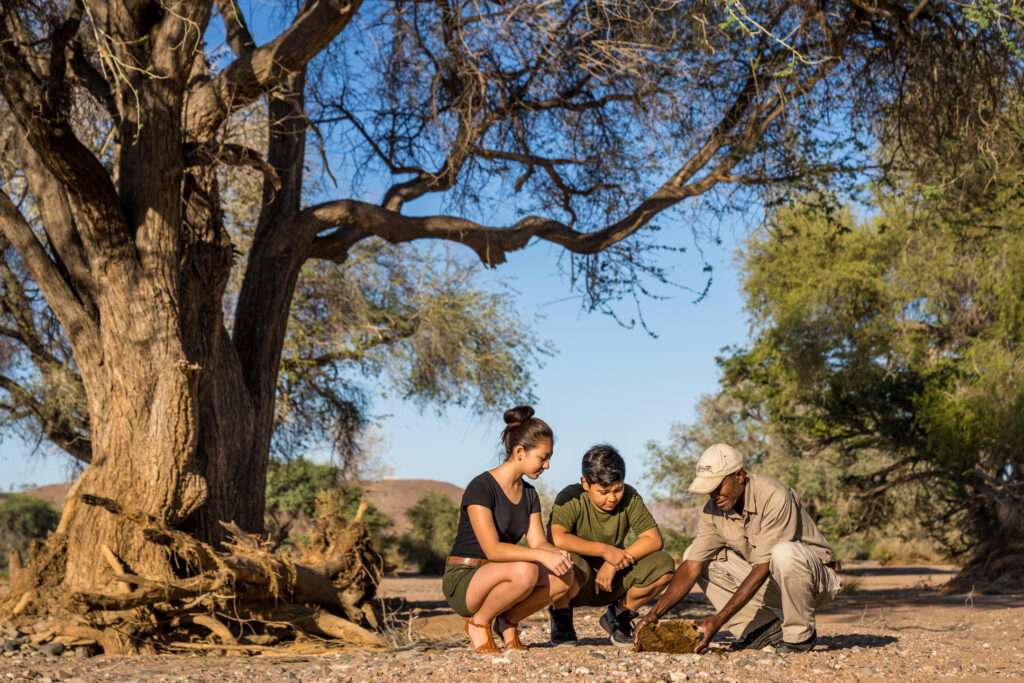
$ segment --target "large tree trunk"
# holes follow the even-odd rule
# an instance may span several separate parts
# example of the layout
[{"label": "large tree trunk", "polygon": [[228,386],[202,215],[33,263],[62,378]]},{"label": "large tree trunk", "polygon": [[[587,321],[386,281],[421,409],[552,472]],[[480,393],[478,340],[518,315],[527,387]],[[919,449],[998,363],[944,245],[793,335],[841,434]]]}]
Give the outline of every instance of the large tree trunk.
[{"label": "large tree trunk", "polygon": [[78,496],[84,493],[111,498],[174,527],[205,503],[208,495],[206,482],[196,460],[199,368],[184,354],[172,313],[139,290],[133,301],[124,301],[116,317],[132,321],[130,335],[104,334],[105,359],[102,366],[83,374],[89,399],[93,440],[93,458],[68,498],[59,530],[66,532],[67,558],[65,585],[75,590],[109,582],[97,549],[105,543],[135,571],[167,578],[170,570],[163,554],[102,509],[81,505]]}]

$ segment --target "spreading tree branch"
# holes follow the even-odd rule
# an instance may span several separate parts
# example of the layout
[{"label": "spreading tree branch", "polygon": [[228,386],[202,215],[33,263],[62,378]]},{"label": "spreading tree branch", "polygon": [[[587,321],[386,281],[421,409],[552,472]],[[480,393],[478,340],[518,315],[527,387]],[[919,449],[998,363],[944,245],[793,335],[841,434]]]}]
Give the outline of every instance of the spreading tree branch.
[{"label": "spreading tree branch", "polygon": [[83,353],[83,357],[91,357],[98,352],[98,330],[96,324],[87,314],[71,286],[65,279],[16,206],[5,192],[0,191],[0,229],[17,251],[46,297],[48,303],[60,321],[77,352]]},{"label": "spreading tree branch", "polygon": [[318,54],[346,27],[359,8],[362,0],[351,0],[347,3],[336,0],[315,0],[306,5],[289,27],[268,44],[239,57],[215,78],[199,85],[190,92],[185,111],[185,128],[190,138],[203,142],[210,140],[229,115],[276,88],[283,78],[301,71]]},{"label": "spreading tree branch", "polygon": [[[85,238],[94,242],[97,247],[113,254],[131,247],[124,217],[120,210],[117,193],[106,171],[101,164],[76,136],[71,127],[67,111],[57,108],[66,104],[66,98],[52,96],[50,84],[34,71],[18,37],[22,33],[16,13],[0,9],[0,90],[25,134],[27,140],[53,175],[67,190],[77,208]],[[63,81],[63,67],[58,80]],[[15,26],[13,34],[8,26]]]}]

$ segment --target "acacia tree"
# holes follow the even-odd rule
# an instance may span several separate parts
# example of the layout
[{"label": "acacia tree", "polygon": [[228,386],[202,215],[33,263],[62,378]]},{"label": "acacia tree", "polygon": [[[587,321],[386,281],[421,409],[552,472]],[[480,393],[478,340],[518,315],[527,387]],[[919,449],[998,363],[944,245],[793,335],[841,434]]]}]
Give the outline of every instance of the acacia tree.
[{"label": "acacia tree", "polygon": [[[1005,23],[978,24],[955,3],[715,3],[583,1],[563,4],[474,0],[377,4],[305,0],[277,36],[258,46],[235,0],[17,0],[0,9],[0,87],[25,188],[38,215],[29,216],[11,186],[0,195],[0,226],[26,275],[42,294],[66,344],[66,354],[39,362],[70,365],[81,377],[88,423],[88,465],[74,487],[51,546],[67,588],[87,588],[103,581],[97,547],[104,543],[136,572],[159,579],[173,573],[164,552],[107,509],[80,503],[84,493],[119,501],[164,525],[216,543],[226,519],[246,530],[261,529],[267,459],[275,422],[275,395],[291,306],[301,271],[311,261],[344,267],[352,251],[373,238],[394,244],[426,239],[459,242],[490,267],[537,239],[569,251],[574,282],[598,309],[665,276],[646,250],[657,246],[652,220],[711,190],[795,183],[806,189],[836,169],[858,164],[875,116],[909,92],[942,92],[924,65],[953,53],[961,57],[964,90],[973,86],[976,67],[1001,84],[1016,66]],[[305,204],[307,137],[322,129],[349,144],[348,165],[383,172],[385,190]],[[264,173],[263,202],[239,273],[240,291],[227,321],[223,297],[236,260],[224,217],[217,170],[226,165],[247,165]],[[264,107],[270,126],[264,150],[237,143],[229,135],[231,117],[252,106]],[[489,225],[474,199],[502,189],[516,194],[523,216],[508,226]],[[234,57],[219,69],[203,42],[216,8]],[[412,215],[410,204],[433,193],[450,199],[461,214]],[[988,122],[1001,106],[1001,87],[977,97],[968,120]],[[77,126],[71,110],[84,100],[101,110],[105,119],[92,131]],[[96,131],[110,136],[105,146],[85,139]]]},{"label": "acacia tree", "polygon": [[971,199],[960,206],[959,190],[952,197],[929,195],[911,184],[876,198],[877,215],[858,222],[848,210],[836,220],[811,207],[788,207],[773,214],[769,228],[751,237],[744,254],[744,287],[755,333],[749,349],[734,349],[722,359],[723,389],[740,407],[737,414],[761,414],[771,426],[764,440],[777,450],[805,456],[810,466],[827,461],[838,486],[855,501],[843,520],[854,527],[870,529],[909,519],[963,566],[959,586],[1009,589],[1019,585],[1024,538],[1021,439],[1024,428],[1024,374],[1020,363],[1021,332],[1024,328],[1021,305],[1024,210],[1020,156],[1024,140],[1019,137],[1005,145],[1018,158],[994,175],[964,179],[960,189],[971,189]]}]

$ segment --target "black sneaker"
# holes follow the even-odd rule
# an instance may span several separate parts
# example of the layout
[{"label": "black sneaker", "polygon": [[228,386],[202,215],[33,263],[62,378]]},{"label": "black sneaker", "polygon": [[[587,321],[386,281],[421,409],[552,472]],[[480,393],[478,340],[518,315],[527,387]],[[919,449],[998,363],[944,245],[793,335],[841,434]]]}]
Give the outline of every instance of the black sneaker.
[{"label": "black sneaker", "polygon": [[606,611],[599,621],[599,625],[608,633],[611,643],[616,646],[625,647],[633,647],[634,639],[632,622],[638,615],[635,611],[621,608],[613,604],[608,606]]},{"label": "black sneaker", "polygon": [[558,609],[553,607],[549,607],[550,629],[550,636],[552,645],[557,645],[577,642],[578,637],[574,627],[573,618],[573,611],[571,607]]},{"label": "black sneaker", "polygon": [[781,642],[776,648],[776,652],[781,654],[792,653],[803,653],[812,650],[816,644],[817,640],[816,630],[812,630],[810,637],[803,641],[798,643]]},{"label": "black sneaker", "polygon": [[759,650],[770,645],[777,648],[783,641],[782,622],[777,616],[770,621],[748,632],[744,638],[736,642],[731,648],[735,650],[750,649]]}]

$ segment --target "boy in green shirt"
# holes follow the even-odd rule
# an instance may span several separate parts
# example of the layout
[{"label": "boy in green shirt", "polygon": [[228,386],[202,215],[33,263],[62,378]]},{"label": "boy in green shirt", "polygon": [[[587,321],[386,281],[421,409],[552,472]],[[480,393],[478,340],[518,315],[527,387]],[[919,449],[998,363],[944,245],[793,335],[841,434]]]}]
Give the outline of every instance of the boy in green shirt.
[{"label": "boy in green shirt", "polygon": [[[620,454],[610,445],[596,445],[583,456],[581,481],[562,490],[556,497],[548,527],[552,542],[557,547],[571,552],[577,580],[569,593],[551,606],[551,640],[555,644],[577,641],[571,610],[576,606],[609,606],[599,622],[615,646],[633,646],[632,620],[637,616],[635,610],[662,591],[674,574],[674,562],[671,556],[662,550],[662,537],[655,521],[637,491],[624,483],[625,464]],[[629,532],[636,534],[636,540],[627,547],[625,543]]]}]

